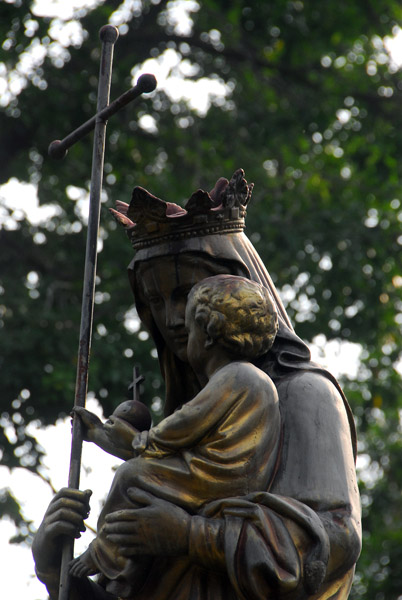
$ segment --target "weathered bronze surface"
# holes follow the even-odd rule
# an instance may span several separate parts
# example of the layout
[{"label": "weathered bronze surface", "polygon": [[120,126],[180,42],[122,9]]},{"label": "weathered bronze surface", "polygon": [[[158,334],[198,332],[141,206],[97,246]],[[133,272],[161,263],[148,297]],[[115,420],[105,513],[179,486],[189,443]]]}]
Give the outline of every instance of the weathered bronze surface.
[{"label": "weathered bronze surface", "polygon": [[[138,313],[154,339],[166,385],[165,418],[159,426],[138,434],[119,407],[106,424],[91,419],[89,411],[78,409],[88,439],[126,460],[118,470],[98,524],[98,535],[86,554],[72,562],[71,600],[114,598],[137,600],[258,600],[340,600],[347,599],[361,545],[360,506],[355,475],[355,431],[349,407],[334,377],[310,360],[309,348],[295,335],[269,275],[243,231],[245,208],[252,192],[239,169],[230,182],[221,178],[211,193],[196,192],[184,210],[159,200],[137,187],[130,208],[120,202],[114,215],[123,223],[137,252],[128,270]],[[38,577],[47,585],[51,598],[56,599],[60,560],[60,534],[76,536],[89,509],[89,493],[64,488],[51,503],[33,544]],[[262,304],[270,318],[268,330],[258,318]],[[92,572],[101,572],[98,584],[86,578]],[[271,327],[278,313],[278,331]],[[241,291],[230,288],[234,281]],[[248,290],[251,281],[259,285]],[[253,327],[244,325],[248,318]]]}]

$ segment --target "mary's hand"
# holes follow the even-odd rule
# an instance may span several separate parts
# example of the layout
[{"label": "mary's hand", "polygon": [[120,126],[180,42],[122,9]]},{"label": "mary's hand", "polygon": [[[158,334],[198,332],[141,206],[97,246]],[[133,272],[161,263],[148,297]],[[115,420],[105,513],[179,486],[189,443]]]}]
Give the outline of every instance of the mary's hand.
[{"label": "mary's hand", "polygon": [[152,494],[136,488],[129,488],[127,493],[134,504],[140,505],[138,508],[119,510],[107,515],[105,519],[104,532],[109,540],[119,546],[120,553],[125,556],[143,555],[158,556],[171,556],[186,555],[188,551],[190,520],[190,515],[182,509],[171,503],[157,497]]},{"label": "mary's hand", "polygon": [[62,488],[55,496],[50,503],[42,522],[35,536],[32,546],[32,551],[38,572],[47,572],[53,569],[59,569],[63,542],[63,537],[78,538],[85,529],[84,520],[89,515],[89,499],[92,493],[91,490],[81,491],[70,488]]}]

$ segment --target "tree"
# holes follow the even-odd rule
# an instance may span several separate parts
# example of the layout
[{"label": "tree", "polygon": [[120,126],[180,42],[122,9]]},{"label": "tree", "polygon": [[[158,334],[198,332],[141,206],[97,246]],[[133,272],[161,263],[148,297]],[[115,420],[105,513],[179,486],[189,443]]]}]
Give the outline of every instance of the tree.
[{"label": "tree", "polygon": [[[225,95],[213,95],[207,112],[201,113],[183,99],[174,99],[163,90],[112,117],[108,126],[105,183],[94,334],[89,385],[109,414],[125,392],[134,360],[146,376],[145,399],[157,409],[162,385],[151,344],[132,312],[132,300],[123,271],[131,256],[129,244],[105,210],[117,199],[129,201],[132,186],[141,185],[169,201],[183,201],[197,188],[211,189],[216,179],[242,166],[255,187],[248,218],[248,232],[282,293],[299,335],[310,342],[321,332],[327,340],[342,339],[361,345],[360,364],[356,377],[344,377],[343,384],[357,419],[362,459],[361,484],[364,519],[364,546],[352,598],[396,600],[401,590],[402,529],[399,491],[402,481],[400,426],[400,337],[402,320],[401,224],[401,118],[402,77],[388,52],[383,38],[396,33],[402,10],[397,1],[303,3],[298,0],[275,3],[203,0],[183,2],[105,2],[92,9],[80,10],[66,23],[36,14],[33,2],[24,0],[1,4],[2,77],[9,80],[0,116],[2,184],[12,177],[37,185],[40,204],[54,207],[46,222],[34,225],[21,214],[2,214],[5,224],[0,232],[1,300],[2,427],[0,431],[3,465],[37,470],[42,454],[27,425],[38,418],[44,425],[69,412],[73,396],[85,237],[81,207],[87,193],[91,153],[89,139],[73,147],[64,162],[52,162],[45,153],[50,140],[62,136],[94,114],[99,53],[98,29],[109,20],[119,26],[121,36],[116,46],[112,93],[113,99],[131,86],[133,64],[169,56],[178,60],[174,71],[195,82],[204,78],[221,84]],[[4,495],[3,510],[21,522],[17,504],[11,495]],[[177,10],[187,12],[188,28],[177,21]],[[66,26],[71,38],[59,43],[61,25]]]}]

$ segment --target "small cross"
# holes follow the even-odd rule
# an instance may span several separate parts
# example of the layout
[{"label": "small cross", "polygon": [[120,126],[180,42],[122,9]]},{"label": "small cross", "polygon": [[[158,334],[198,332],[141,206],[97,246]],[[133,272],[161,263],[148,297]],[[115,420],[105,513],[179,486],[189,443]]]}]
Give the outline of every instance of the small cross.
[{"label": "small cross", "polygon": [[127,390],[131,391],[132,389],[132,396],[133,400],[138,401],[139,401],[140,393],[140,384],[144,381],[144,377],[143,376],[139,374],[139,370],[138,367],[134,367],[133,370],[133,379],[132,384],[131,382]]}]

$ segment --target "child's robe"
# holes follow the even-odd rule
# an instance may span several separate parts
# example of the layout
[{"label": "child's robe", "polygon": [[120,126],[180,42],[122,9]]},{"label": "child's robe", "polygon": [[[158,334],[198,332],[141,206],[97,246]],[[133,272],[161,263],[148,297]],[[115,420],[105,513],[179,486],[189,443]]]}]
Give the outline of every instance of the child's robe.
[{"label": "child's robe", "polygon": [[262,371],[250,363],[240,361],[231,363],[218,370],[195,398],[150,430],[147,446],[140,456],[127,461],[118,468],[112,486],[98,522],[98,536],[89,547],[93,561],[109,582],[107,590],[123,597],[135,597],[147,574],[150,561],[120,557],[117,547],[109,542],[101,531],[105,515],[120,509],[136,508],[126,493],[130,487],[141,488],[181,507],[191,514],[196,515],[209,503],[219,499],[242,496],[250,493],[268,489],[274,474],[281,431],[281,423],[276,389],[271,379]]}]

